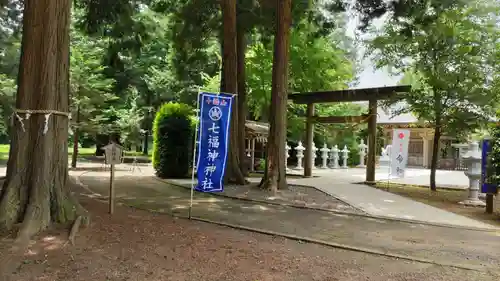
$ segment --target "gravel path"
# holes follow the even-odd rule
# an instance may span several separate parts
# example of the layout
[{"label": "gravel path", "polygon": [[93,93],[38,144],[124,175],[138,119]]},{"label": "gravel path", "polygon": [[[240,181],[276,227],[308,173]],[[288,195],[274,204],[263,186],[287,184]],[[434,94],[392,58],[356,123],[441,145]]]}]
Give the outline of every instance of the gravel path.
[{"label": "gravel path", "polygon": [[[205,194],[197,194],[194,201],[193,215],[208,219],[306,237],[324,241],[344,244],[433,260],[447,264],[452,263],[469,265],[496,270],[500,269],[500,234],[495,232],[484,232],[396,222],[336,214],[332,213],[255,203],[212,196]],[[116,184],[116,193],[118,200],[134,206],[159,212],[174,213],[186,215],[189,204],[189,191],[183,188],[172,187],[147,177],[118,177]],[[107,195],[107,180],[91,173],[82,176],[80,180],[96,192],[103,195]]]},{"label": "gravel path", "polygon": [[492,281],[496,278],[477,272],[460,270],[379,257],[310,244],[304,244],[285,239],[236,230],[203,223],[184,220],[118,206],[115,214],[111,217],[105,213],[107,206],[93,199],[83,199],[84,206],[91,211],[93,222],[90,228],[80,232],[74,247],[64,245],[64,236],[48,233],[40,237],[23,256],[12,257],[12,261],[16,260],[13,267],[3,272],[5,280],[28,281],[36,280],[51,281],[57,280],[72,281],[106,280],[113,281],[193,281],[197,280],[210,281],[335,281],[339,280],[408,281],[421,281],[425,280],[446,281],[479,280]]}]

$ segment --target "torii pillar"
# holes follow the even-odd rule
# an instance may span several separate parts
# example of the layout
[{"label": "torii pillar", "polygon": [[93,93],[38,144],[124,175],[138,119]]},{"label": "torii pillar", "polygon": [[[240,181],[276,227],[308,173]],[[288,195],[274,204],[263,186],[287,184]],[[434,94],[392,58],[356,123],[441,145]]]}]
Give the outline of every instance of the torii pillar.
[{"label": "torii pillar", "polygon": [[314,158],[312,157],[313,149],[314,125],[314,103],[308,103],[307,106],[306,132],[306,144],[305,149],[306,147],[304,158],[305,156],[304,163],[304,177],[312,177],[312,168],[314,164],[312,162]]},{"label": "torii pillar", "polygon": [[376,141],[377,135],[377,99],[369,99],[369,109],[368,113],[369,117],[368,122],[368,150],[366,170],[366,178],[365,182],[368,184],[375,184],[376,153],[377,147]]}]

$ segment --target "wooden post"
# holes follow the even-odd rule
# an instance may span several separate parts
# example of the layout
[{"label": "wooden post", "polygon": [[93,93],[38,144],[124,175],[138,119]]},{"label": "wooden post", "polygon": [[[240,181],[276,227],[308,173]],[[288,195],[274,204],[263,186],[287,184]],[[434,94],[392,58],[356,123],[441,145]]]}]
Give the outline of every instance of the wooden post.
[{"label": "wooden post", "polygon": [[110,165],[110,173],[109,196],[109,213],[112,215],[114,211],[114,196],[115,198],[114,189],[114,181],[115,169],[115,165],[122,163],[123,146],[122,147],[113,142],[101,148],[105,151],[106,163]]},{"label": "wooden post", "polygon": [[486,213],[489,214],[493,214],[494,208],[494,194],[490,193],[487,193],[486,196]]},{"label": "wooden post", "polygon": [[250,149],[251,153],[251,171],[254,172],[255,170],[255,140],[256,142],[255,138],[252,138],[251,143]]},{"label": "wooden post", "polygon": [[376,151],[377,123],[377,100],[371,99],[373,100],[369,100],[369,111],[368,113],[370,116],[368,120],[368,147],[369,147],[367,159],[366,172],[366,184],[374,184],[375,182],[376,155]]},{"label": "wooden post", "polygon": [[112,215],[114,211],[114,196],[115,198],[114,189],[114,180],[115,166],[116,165],[112,164],[110,166],[110,176],[109,195],[109,214],[111,214]]},{"label": "wooden post", "polygon": [[304,165],[304,177],[311,177],[312,175],[312,167],[313,165],[312,160],[313,158],[311,153],[312,153],[313,147],[314,125],[314,105],[313,103],[309,103],[308,105],[307,103],[307,109],[306,132],[306,144],[305,149],[306,147],[304,158],[305,156]]}]

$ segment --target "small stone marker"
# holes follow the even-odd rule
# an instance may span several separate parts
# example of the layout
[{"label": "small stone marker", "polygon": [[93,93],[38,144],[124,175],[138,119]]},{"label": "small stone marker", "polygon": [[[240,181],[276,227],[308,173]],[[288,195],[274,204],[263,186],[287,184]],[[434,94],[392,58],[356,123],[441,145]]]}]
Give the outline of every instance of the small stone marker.
[{"label": "small stone marker", "polygon": [[122,155],[123,147],[113,142],[101,148],[105,151],[106,164],[110,164],[110,174],[109,197],[109,213],[113,215],[114,209],[114,171],[115,173],[114,164],[120,164],[122,159]]}]

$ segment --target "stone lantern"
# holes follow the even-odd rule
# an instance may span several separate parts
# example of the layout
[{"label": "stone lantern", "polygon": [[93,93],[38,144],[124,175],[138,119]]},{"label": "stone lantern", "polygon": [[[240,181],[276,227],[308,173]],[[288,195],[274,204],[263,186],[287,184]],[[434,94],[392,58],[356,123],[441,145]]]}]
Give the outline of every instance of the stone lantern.
[{"label": "stone lantern", "polygon": [[295,147],[296,152],[297,152],[296,156],[298,161],[295,169],[297,170],[301,170],[303,169],[302,165],[302,161],[304,157],[304,153],[305,147],[304,148],[301,141],[299,141],[297,147]]},{"label": "stone lantern", "polygon": [[336,169],[340,168],[339,167],[339,150],[337,145],[335,145],[335,146],[331,148],[330,153],[331,153],[330,156],[331,156],[330,159],[331,160],[330,164],[331,168]]},{"label": "stone lantern", "polygon": [[463,159],[467,166],[467,170],[463,173],[469,178],[469,191],[468,198],[460,203],[461,204],[469,206],[486,206],[485,202],[479,200],[480,184],[480,180],[482,175],[481,170],[481,159],[482,157],[478,142],[474,142],[470,143],[469,146],[468,151],[464,154]]},{"label": "stone lantern", "polygon": [[323,147],[323,148],[320,149],[322,161],[322,165],[321,167],[322,169],[326,169],[328,168],[327,163],[329,156],[328,154],[330,150],[325,143]]},{"label": "stone lantern", "polygon": [[341,169],[346,169],[348,168],[347,163],[348,157],[349,157],[348,155],[350,151],[348,149],[346,145],[345,145],[343,149],[341,151],[343,160]]},{"label": "stone lantern", "polygon": [[288,161],[287,163],[289,156],[290,158],[289,152],[291,148],[288,144],[289,143],[285,143],[285,151],[286,149],[285,156],[285,167],[287,171],[288,169]]},{"label": "stone lantern", "polygon": [[312,144],[311,161],[311,168],[315,169],[315,163],[317,156],[317,154],[316,153],[318,149],[317,148],[315,145],[314,141]]},{"label": "stone lantern", "polygon": [[364,140],[361,140],[359,146],[359,150],[360,164],[357,166],[362,168],[366,167],[365,164],[365,158],[368,146],[364,143]]}]

